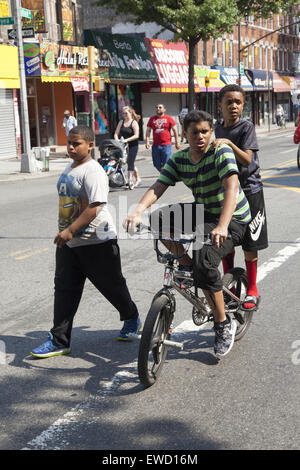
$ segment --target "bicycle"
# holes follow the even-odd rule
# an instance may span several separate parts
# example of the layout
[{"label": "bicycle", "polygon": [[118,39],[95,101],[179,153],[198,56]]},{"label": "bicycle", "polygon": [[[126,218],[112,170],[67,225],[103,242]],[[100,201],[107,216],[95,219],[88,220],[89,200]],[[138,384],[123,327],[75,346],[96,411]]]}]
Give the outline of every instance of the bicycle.
[{"label": "bicycle", "polygon": [[[213,315],[205,297],[199,297],[197,288],[186,283],[194,284],[191,273],[184,271],[178,270],[178,260],[187,253],[191,244],[195,241],[195,237],[188,239],[165,239],[186,245],[182,255],[176,256],[169,251],[162,253],[158,247],[159,240],[154,240],[154,248],[156,252],[158,262],[165,264],[163,288],[156,293],[154,297],[146,318],[140,340],[138,359],[138,373],[140,381],[145,388],[152,386],[156,381],[160,374],[167,356],[168,348],[173,347],[182,350],[184,344],[171,340],[174,316],[176,309],[175,292],[179,293],[192,304],[192,320],[198,326],[213,321]],[[241,309],[247,290],[248,281],[245,270],[237,267],[231,270],[223,276],[223,290],[226,314],[231,316],[237,321],[238,325],[235,337],[235,341],[242,339],[250,325],[254,312]]]},{"label": "bicycle", "polygon": [[300,144],[299,142],[297,153],[297,164],[299,170],[300,168]]}]

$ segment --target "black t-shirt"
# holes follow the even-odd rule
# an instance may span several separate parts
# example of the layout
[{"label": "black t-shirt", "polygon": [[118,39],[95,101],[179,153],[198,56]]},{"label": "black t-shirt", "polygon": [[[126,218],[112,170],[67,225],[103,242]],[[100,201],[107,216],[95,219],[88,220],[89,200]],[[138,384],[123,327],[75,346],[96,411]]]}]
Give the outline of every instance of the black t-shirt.
[{"label": "black t-shirt", "polygon": [[222,123],[218,124],[215,130],[215,138],[226,138],[233,142],[237,147],[244,151],[247,150],[252,150],[253,153],[251,162],[248,167],[242,166],[238,161],[237,163],[240,174],[239,175],[241,186],[245,193],[255,193],[261,190],[262,185],[258,155],[258,146],[255,129],[253,123],[244,119],[240,119],[238,123],[230,127],[224,127]]},{"label": "black t-shirt", "polygon": [[[134,134],[133,124],[133,120],[132,120],[129,126],[124,126],[124,121],[122,121],[122,125],[120,129],[119,136],[120,137],[124,137],[122,138],[127,139],[133,136]],[[128,142],[129,146],[130,147],[137,146],[138,144],[138,138],[134,140]]]}]

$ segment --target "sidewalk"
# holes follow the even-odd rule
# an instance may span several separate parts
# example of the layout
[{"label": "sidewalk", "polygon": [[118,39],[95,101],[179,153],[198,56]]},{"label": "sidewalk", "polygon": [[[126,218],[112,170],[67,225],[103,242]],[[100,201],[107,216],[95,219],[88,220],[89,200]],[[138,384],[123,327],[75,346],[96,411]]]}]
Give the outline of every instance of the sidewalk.
[{"label": "sidewalk", "polygon": [[[0,182],[5,182],[41,178],[43,177],[56,176],[60,175],[68,163],[72,160],[66,156],[66,146],[57,146],[55,148],[56,152],[50,152],[49,171],[40,171],[33,173],[21,173],[21,159],[6,159],[0,160]],[[271,124],[269,133],[268,125],[256,127],[256,132],[258,136],[266,135],[270,134],[271,135],[287,132],[294,132],[295,127],[293,122],[288,122],[285,129],[278,128],[276,124]],[[151,157],[151,151],[146,149],[143,141],[140,144],[137,161],[140,161]]]}]

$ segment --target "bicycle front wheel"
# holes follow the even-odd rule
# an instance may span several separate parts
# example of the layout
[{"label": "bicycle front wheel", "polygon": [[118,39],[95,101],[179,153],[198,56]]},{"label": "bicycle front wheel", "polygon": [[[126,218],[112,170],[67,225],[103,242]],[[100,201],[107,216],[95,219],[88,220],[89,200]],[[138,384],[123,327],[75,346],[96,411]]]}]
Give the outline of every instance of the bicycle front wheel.
[{"label": "bicycle front wheel", "polygon": [[[232,290],[237,297],[242,301],[245,297],[247,292],[248,281],[246,273],[244,269],[240,268],[234,268],[224,275],[223,280],[223,284],[227,289]],[[250,325],[253,315],[253,311],[240,311],[236,315],[236,319],[238,320],[238,324],[235,336],[235,341],[240,340],[245,334]],[[227,296],[225,294],[225,302]]]},{"label": "bicycle front wheel", "polygon": [[297,165],[300,170],[300,145],[299,143],[297,154]]},{"label": "bicycle front wheel", "polygon": [[138,372],[140,381],[145,388],[149,387],[154,384],[160,373],[166,358],[168,347],[164,345],[164,341],[170,338],[170,328],[173,318],[172,308],[170,299],[165,295],[161,295],[154,300],[148,313],[145,321],[140,342],[138,358]]}]

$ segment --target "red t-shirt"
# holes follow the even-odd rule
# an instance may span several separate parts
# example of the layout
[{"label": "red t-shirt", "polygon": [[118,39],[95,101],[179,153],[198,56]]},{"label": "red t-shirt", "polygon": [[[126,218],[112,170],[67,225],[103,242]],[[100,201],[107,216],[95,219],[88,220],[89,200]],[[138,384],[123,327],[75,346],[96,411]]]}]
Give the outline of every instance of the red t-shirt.
[{"label": "red t-shirt", "polygon": [[153,129],[153,145],[167,145],[171,144],[171,129],[175,124],[175,120],[170,116],[165,114],[162,116],[152,116],[147,123],[147,127]]}]

